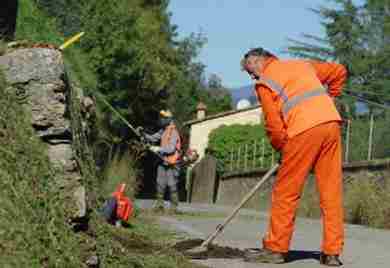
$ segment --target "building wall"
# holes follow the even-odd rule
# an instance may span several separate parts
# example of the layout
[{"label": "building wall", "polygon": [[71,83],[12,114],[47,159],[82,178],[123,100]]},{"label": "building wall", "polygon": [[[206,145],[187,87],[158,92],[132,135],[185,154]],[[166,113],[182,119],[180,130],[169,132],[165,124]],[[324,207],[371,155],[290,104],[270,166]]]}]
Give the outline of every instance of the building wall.
[{"label": "building wall", "polygon": [[191,125],[190,136],[190,148],[198,150],[200,160],[203,157],[208,144],[208,137],[211,131],[223,125],[244,124],[260,124],[262,119],[262,112],[260,107],[256,107],[254,108],[246,109],[242,111],[238,111],[230,114],[210,119],[201,120]]}]

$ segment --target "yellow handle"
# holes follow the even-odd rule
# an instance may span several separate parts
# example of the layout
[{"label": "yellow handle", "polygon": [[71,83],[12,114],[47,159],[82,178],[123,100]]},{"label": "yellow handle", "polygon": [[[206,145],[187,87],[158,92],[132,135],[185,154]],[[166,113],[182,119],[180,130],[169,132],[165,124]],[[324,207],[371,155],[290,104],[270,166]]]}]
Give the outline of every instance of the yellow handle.
[{"label": "yellow handle", "polygon": [[84,32],[82,32],[74,36],[68,40],[62,45],[58,48],[61,50],[63,50],[70,45],[75,42],[79,39],[84,35]]}]

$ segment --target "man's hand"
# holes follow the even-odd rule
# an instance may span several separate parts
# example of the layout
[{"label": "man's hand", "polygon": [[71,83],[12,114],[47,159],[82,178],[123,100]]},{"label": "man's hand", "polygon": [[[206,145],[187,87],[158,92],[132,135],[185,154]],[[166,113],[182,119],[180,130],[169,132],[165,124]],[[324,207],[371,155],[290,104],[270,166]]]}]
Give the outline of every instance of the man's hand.
[{"label": "man's hand", "polygon": [[159,153],[157,152],[162,148],[159,146],[150,146],[148,149],[153,152],[155,153]]},{"label": "man's hand", "polygon": [[145,143],[147,143],[147,139],[144,131],[144,128],[140,126],[135,129],[139,136],[141,143],[147,144]]},{"label": "man's hand", "polygon": [[135,129],[136,131],[140,136],[144,136],[144,130],[142,126],[139,126]]}]

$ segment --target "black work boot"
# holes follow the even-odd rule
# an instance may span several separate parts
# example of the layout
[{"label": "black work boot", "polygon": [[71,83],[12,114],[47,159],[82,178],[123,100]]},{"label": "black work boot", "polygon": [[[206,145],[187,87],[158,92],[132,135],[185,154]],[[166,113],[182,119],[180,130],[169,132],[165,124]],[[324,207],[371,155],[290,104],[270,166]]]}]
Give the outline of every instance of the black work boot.
[{"label": "black work boot", "polygon": [[285,262],[286,253],[275,252],[271,250],[264,248],[262,249],[247,252],[244,256],[244,260],[247,262],[261,263],[280,264]]},{"label": "black work boot", "polygon": [[323,253],[321,253],[320,258],[320,263],[323,265],[334,267],[338,267],[343,265],[339,258],[339,255],[327,255]]}]

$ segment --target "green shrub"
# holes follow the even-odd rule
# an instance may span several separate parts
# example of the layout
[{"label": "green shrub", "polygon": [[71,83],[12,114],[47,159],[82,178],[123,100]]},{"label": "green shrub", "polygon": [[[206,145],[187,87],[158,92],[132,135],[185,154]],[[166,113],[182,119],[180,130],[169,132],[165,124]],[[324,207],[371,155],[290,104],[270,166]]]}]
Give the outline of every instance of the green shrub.
[{"label": "green shrub", "polygon": [[379,183],[369,179],[361,180],[357,179],[352,181],[346,188],[344,197],[345,201],[346,216],[346,220],[351,223],[365,225],[375,227],[389,227],[390,199],[390,194],[387,188]]},{"label": "green shrub", "polygon": [[18,16],[17,21],[16,32],[15,36],[16,40],[27,40],[32,42],[41,43],[48,43],[52,44],[61,45],[65,38],[59,34],[56,27],[56,23],[54,19],[48,17],[36,7],[32,0],[19,0]]},{"label": "green shrub", "polygon": [[[35,43],[46,43],[58,46],[58,47],[70,36],[64,37],[58,30],[57,23],[55,19],[48,16],[40,9],[35,5],[33,0],[20,0],[16,32],[16,40],[24,40]],[[96,77],[90,67],[87,55],[79,48],[78,43],[74,43],[63,51],[64,59],[67,69],[68,75],[75,79],[72,81],[78,81],[81,87],[88,91],[95,90],[97,83]],[[72,35],[76,34],[78,32],[74,32]],[[82,42],[82,38],[79,42]]]},{"label": "green shrub", "polygon": [[268,167],[272,161],[272,157],[277,158],[265,134],[264,127],[261,125],[244,125],[236,124],[229,126],[222,126],[212,131],[209,136],[209,140],[207,152],[212,155],[217,159],[219,164],[218,169],[219,172],[226,172],[226,171],[247,169],[255,167]]},{"label": "green shrub", "polygon": [[[349,162],[367,160],[368,158],[369,139],[370,131],[370,115],[367,115],[355,118],[351,121],[350,129],[349,148]],[[377,114],[374,118],[373,137],[372,144],[372,159],[379,159],[383,158],[390,157],[390,144],[389,135],[390,131],[389,116],[384,112],[381,114]],[[345,124],[343,130],[343,136],[344,146],[345,148],[346,134],[346,130],[347,128]]]},{"label": "green shrub", "polygon": [[124,153],[117,152],[113,158],[108,164],[104,172],[104,176],[105,180],[103,181],[100,189],[102,193],[106,196],[110,195],[116,188],[119,183],[126,183],[126,185],[131,187],[126,187],[126,193],[130,198],[134,198],[136,193],[138,189],[137,174],[136,168],[128,164],[135,162],[132,157],[129,151],[125,151]]},{"label": "green shrub", "polygon": [[[355,178],[344,185],[344,199],[345,221],[349,223],[365,225],[367,226],[381,228],[390,228],[390,195],[389,186],[374,180],[371,178]],[[313,175],[312,177],[307,183],[301,198],[298,213],[299,216],[314,218],[320,218],[321,214],[319,206],[319,199]]]},{"label": "green shrub", "polygon": [[2,40],[0,38],[0,56],[4,55],[6,53],[7,47],[6,43]]}]

